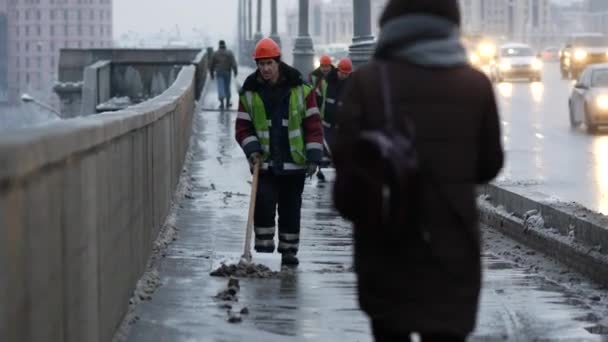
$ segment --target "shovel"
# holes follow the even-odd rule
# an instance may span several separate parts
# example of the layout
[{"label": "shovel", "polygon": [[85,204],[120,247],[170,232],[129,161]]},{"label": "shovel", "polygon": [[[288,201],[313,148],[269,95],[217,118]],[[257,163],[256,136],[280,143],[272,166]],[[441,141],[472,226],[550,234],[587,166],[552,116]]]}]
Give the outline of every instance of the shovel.
[{"label": "shovel", "polygon": [[244,252],[241,258],[240,263],[251,263],[252,258],[251,251],[251,242],[253,229],[255,208],[257,191],[259,174],[260,163],[256,162],[254,166],[250,200],[248,219],[246,229],[245,241],[244,246]]}]

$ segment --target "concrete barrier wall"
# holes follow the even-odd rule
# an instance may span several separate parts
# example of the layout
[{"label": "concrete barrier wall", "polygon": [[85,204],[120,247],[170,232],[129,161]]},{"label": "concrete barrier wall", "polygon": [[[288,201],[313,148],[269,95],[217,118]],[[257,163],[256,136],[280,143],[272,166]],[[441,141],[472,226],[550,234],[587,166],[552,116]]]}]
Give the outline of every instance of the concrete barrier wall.
[{"label": "concrete barrier wall", "polygon": [[480,188],[480,193],[490,196],[488,201],[497,206],[502,206],[508,212],[520,218],[530,211],[535,210],[542,216],[545,227],[554,229],[564,236],[572,236],[578,242],[592,247],[596,247],[605,254],[608,254],[608,217],[591,211],[577,204],[559,202],[542,194],[529,192],[519,193],[515,190],[490,184]]},{"label": "concrete barrier wall", "polygon": [[480,222],[500,231],[508,236],[557,260],[586,275],[603,286],[608,286],[608,217],[591,211],[577,204],[561,202],[540,193],[489,184],[480,188],[482,196],[478,202],[480,209]]},{"label": "concrete barrier wall", "polygon": [[24,134],[11,134],[0,137],[0,341],[93,342],[110,341],[125,312],[135,284],[144,271],[153,243],[168,212],[174,189],[178,181],[188,145],[194,108],[197,70],[195,66],[186,66],[180,73],[174,84],[160,96],[125,110],[69,120]]}]

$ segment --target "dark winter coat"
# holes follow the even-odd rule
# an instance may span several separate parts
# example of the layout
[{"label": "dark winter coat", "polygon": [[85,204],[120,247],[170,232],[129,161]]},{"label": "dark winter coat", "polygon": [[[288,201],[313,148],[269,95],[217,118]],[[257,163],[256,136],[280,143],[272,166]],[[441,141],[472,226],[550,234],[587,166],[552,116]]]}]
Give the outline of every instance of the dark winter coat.
[{"label": "dark winter coat", "polygon": [[349,206],[369,211],[373,206],[368,195],[358,192],[355,184],[344,184],[342,176],[347,169],[352,167],[353,141],[363,130],[381,126],[383,105],[379,75],[379,63],[388,63],[394,110],[397,117],[408,115],[412,120],[417,140],[416,148],[422,164],[423,175],[419,197],[419,227],[413,226],[393,227],[391,234],[372,222],[354,222],[355,268],[358,278],[359,299],[361,307],[375,321],[397,332],[433,332],[466,335],[474,329],[481,283],[480,242],[475,187],[493,179],[502,167],[503,155],[497,110],[492,85],[485,75],[466,65],[443,67],[421,66],[385,52],[382,57],[388,62],[375,60],[361,67],[352,74],[343,94],[337,120],[339,129],[336,143],[333,147],[334,161],[337,173],[334,191],[334,202],[339,211]]},{"label": "dark winter coat", "polygon": [[348,79],[342,80],[339,79],[337,69],[334,69],[328,74],[327,79],[327,90],[325,102],[325,106],[324,121],[333,127],[335,126],[336,120],[337,105]]}]

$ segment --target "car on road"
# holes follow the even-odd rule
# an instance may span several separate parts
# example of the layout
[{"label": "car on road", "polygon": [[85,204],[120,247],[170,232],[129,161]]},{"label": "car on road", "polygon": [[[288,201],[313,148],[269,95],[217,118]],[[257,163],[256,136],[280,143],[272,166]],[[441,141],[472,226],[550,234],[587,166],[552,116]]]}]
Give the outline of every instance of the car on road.
[{"label": "car on road", "polygon": [[530,46],[525,44],[513,43],[508,43],[500,46],[494,59],[491,64],[490,74],[493,81],[498,82],[502,82],[506,79],[525,78],[531,81],[541,81],[542,77],[542,61],[536,55]]},{"label": "car on road", "polygon": [[608,39],[603,33],[580,33],[570,35],[567,39],[560,58],[560,70],[563,79],[577,79],[580,73],[588,66],[594,64],[608,63]]},{"label": "car on road", "polygon": [[543,50],[540,55],[543,61],[548,62],[555,62],[559,61],[559,48],[555,47],[548,47],[544,49]]},{"label": "car on road", "polygon": [[600,64],[590,66],[583,71],[576,83],[573,89],[569,102],[569,114],[571,127],[577,127],[584,123],[589,132],[595,132],[600,125],[608,125],[608,64]]}]

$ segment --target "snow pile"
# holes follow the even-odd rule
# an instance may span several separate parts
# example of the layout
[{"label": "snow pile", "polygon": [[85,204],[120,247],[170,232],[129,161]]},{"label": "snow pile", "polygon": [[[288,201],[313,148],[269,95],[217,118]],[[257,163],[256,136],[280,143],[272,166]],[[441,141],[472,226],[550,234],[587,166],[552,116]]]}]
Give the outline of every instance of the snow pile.
[{"label": "snow pile", "polygon": [[[227,287],[216,295],[217,299],[227,302],[238,302],[238,294],[240,290],[240,285],[239,280],[231,277],[228,282]],[[227,320],[230,323],[238,323],[242,322],[242,315],[246,315],[250,313],[247,307],[243,307],[239,310],[234,308],[232,304],[224,303],[219,307],[226,309],[228,317]]]},{"label": "snow pile", "polygon": [[272,271],[271,269],[266,266],[258,264],[244,262],[240,262],[236,265],[230,265],[222,264],[219,268],[215,270],[210,273],[211,276],[222,277],[254,278],[262,279],[261,278],[267,279],[270,278],[278,278],[281,276],[281,272]]},{"label": "snow pile", "polygon": [[534,209],[529,211],[524,214],[524,230],[532,229],[537,230],[544,229],[545,227],[545,223],[544,219],[542,215],[538,210]]},{"label": "snow pile", "polygon": [[123,97],[114,97],[105,102],[101,103],[102,104],[97,105],[96,109],[99,111],[113,111],[123,109],[128,107],[132,105],[133,104],[129,96],[125,96]]},{"label": "snow pile", "polygon": [[150,300],[152,299],[152,295],[155,291],[161,284],[160,278],[157,270],[153,270],[149,272],[146,272],[143,276],[138,282],[135,290],[134,295],[130,300],[129,305],[136,305],[143,301]]},{"label": "snow pile", "polygon": [[568,238],[573,241],[576,240],[576,229],[574,225],[569,225],[568,234]]},{"label": "snow pile", "polygon": [[54,87],[56,90],[69,89],[73,89],[82,88],[84,84],[84,82],[82,81],[78,81],[74,82],[55,82]]}]

